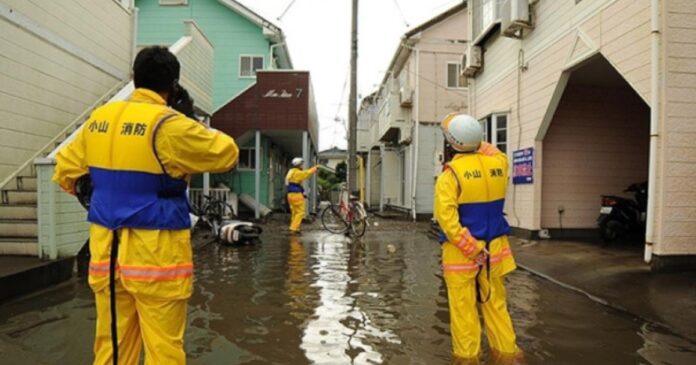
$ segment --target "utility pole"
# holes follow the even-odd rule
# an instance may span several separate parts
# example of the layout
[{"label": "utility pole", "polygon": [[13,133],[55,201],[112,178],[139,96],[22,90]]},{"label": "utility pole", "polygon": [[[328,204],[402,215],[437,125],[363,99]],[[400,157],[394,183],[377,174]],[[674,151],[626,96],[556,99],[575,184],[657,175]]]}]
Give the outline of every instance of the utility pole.
[{"label": "utility pole", "polygon": [[357,161],[356,157],[357,137],[357,79],[358,35],[358,0],[352,0],[352,20],[351,43],[351,72],[350,85],[349,108],[349,125],[348,148],[348,187],[351,194],[357,187]]}]

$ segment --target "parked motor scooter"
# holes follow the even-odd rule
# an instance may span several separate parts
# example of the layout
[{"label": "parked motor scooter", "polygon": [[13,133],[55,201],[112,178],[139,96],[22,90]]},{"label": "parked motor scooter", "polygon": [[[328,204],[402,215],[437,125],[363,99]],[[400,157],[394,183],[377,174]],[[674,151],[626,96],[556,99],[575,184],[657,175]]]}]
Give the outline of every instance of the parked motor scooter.
[{"label": "parked motor scooter", "polygon": [[597,220],[602,238],[605,242],[611,242],[622,236],[636,232],[643,232],[645,226],[647,203],[647,182],[631,184],[624,192],[629,192],[634,193],[634,200],[616,196],[602,196],[602,206],[600,210],[600,215]]}]

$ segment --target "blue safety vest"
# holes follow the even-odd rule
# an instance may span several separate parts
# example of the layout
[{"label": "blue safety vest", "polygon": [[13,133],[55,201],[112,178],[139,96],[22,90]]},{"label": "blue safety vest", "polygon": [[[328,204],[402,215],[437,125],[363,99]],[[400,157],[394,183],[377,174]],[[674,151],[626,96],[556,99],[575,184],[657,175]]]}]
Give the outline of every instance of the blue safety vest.
[{"label": "blue safety vest", "polygon": [[[505,157],[497,158],[474,154],[457,156],[448,166],[454,174],[457,180],[459,188],[458,205],[459,222],[461,226],[467,228],[472,236],[479,240],[490,242],[497,238],[510,233],[510,227],[504,216],[505,193],[508,177]],[[440,243],[447,241],[445,234],[441,233],[439,239]]]},{"label": "blue safety vest", "polygon": [[154,146],[158,126],[174,115],[171,109],[163,105],[132,102],[114,102],[96,109],[83,128],[83,136],[86,147],[86,160],[93,184],[93,191],[87,220],[113,230],[123,228],[176,230],[190,228],[189,206],[186,194],[187,182],[182,179],[176,179],[167,175]]},{"label": "blue safety vest", "polygon": [[302,185],[301,184],[293,183],[288,183],[287,188],[287,192],[290,193],[304,193],[304,189]]}]

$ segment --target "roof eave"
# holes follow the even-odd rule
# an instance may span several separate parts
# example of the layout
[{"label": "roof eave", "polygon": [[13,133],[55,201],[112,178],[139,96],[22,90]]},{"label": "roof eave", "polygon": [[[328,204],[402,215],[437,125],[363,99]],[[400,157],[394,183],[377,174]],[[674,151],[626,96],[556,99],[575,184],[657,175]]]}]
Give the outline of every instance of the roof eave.
[{"label": "roof eave", "polygon": [[234,0],[217,0],[222,4],[232,10],[243,16],[255,24],[263,29],[265,34],[267,28],[272,31],[278,33],[282,33],[279,27],[244,5]]},{"label": "roof eave", "polygon": [[411,50],[409,47],[411,47],[417,43],[421,36],[423,31],[445,20],[451,16],[467,8],[467,0],[463,0],[462,2],[435,16],[424,23],[408,31],[401,37],[399,45],[396,50],[378,90],[381,90],[384,86],[392,73],[401,68],[401,67],[407,58],[406,56],[410,54]]}]

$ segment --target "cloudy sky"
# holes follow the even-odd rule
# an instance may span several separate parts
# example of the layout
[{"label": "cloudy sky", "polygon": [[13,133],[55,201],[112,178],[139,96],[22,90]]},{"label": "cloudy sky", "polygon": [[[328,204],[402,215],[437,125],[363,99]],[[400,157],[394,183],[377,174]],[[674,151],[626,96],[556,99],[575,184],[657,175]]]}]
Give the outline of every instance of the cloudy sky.
[{"label": "cloudy sky", "polygon": [[[345,137],[349,90],[351,0],[293,0],[261,0],[238,0],[282,28],[286,36],[295,69],[310,70],[312,76],[320,122],[320,150],[337,146],[345,148],[347,144]],[[359,96],[367,95],[377,88],[402,36],[406,31],[457,4],[461,0],[362,0],[359,5],[359,39],[358,88]],[[287,8],[287,12],[280,21],[278,19]]]}]

